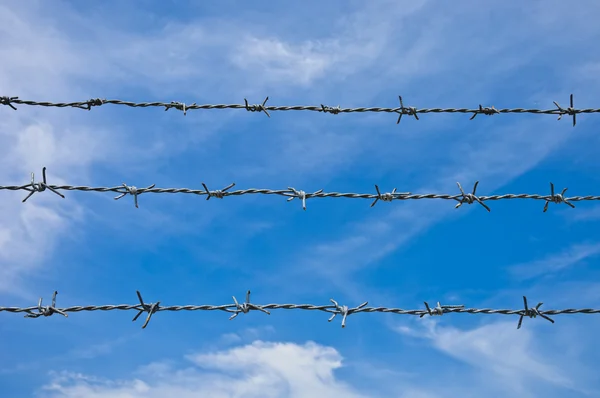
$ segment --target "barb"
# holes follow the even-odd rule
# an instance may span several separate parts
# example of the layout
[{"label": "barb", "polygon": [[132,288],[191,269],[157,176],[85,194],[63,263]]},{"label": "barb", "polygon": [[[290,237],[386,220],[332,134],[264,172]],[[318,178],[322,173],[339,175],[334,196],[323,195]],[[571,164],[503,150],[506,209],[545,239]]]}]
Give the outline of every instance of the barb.
[{"label": "barb", "polygon": [[578,110],[574,109],[574,101],[573,94],[571,94],[570,97],[570,107],[566,108],[566,109],[561,107],[556,101],[553,101],[553,102],[557,108],[559,113],[558,120],[560,121],[563,115],[568,115],[572,116],[573,126],[573,128],[576,124],[576,117],[577,113],[583,113]]},{"label": "barb", "polygon": [[82,108],[83,109],[87,109],[89,112],[93,106],[100,106],[104,104],[106,100],[104,100],[99,98],[95,98],[97,99],[92,99],[88,100]]},{"label": "barb", "polygon": [[43,166],[42,173],[43,178],[41,183],[35,183],[35,176],[33,172],[31,174],[31,183],[28,185],[21,188],[24,190],[29,191],[29,193],[22,201],[24,204],[34,193],[38,192],[42,192],[48,189],[52,192],[64,199],[64,195],[60,194],[53,186],[47,184],[46,167]]},{"label": "barb", "polygon": [[573,94],[570,94],[570,107],[564,108],[554,101],[555,109],[507,108],[497,109],[493,107],[484,107],[480,104],[478,108],[427,108],[405,107],[401,96],[399,96],[400,107],[393,108],[385,107],[364,107],[352,108],[330,107],[322,104],[311,106],[266,106],[269,96],[260,104],[251,105],[245,98],[243,104],[194,104],[187,105],[181,102],[134,102],[115,99],[95,99],[79,102],[47,102],[27,100],[22,100],[17,97],[4,96],[0,97],[0,105],[6,105],[16,110],[15,105],[22,105],[66,108],[70,107],[89,110],[93,107],[107,104],[125,106],[133,108],[139,108],[158,107],[167,110],[173,108],[183,111],[185,116],[187,111],[200,110],[232,109],[245,110],[251,112],[262,112],[270,118],[270,111],[308,111],[337,114],[344,113],[365,113],[369,112],[382,113],[394,113],[399,114],[397,124],[399,124],[403,115],[412,116],[419,121],[419,115],[430,113],[452,113],[471,114],[471,121],[479,114],[489,115],[506,114],[521,114],[558,115],[558,121],[565,115],[573,117],[573,126],[576,126],[576,114],[585,114],[600,113],[600,108],[592,108],[574,109]]},{"label": "barb", "polygon": [[186,103],[176,102],[174,101],[169,104],[165,104],[165,111],[167,111],[172,108],[183,111],[184,116],[186,116],[188,108],[191,107],[196,106],[196,102],[186,107]]},{"label": "barb", "polygon": [[121,191],[115,191],[117,192],[121,192],[121,194],[113,198],[117,201],[128,194],[132,195],[134,198],[134,203],[136,208],[139,208],[138,203],[138,195],[139,195],[152,189],[155,187],[155,183],[151,185],[146,188],[138,188],[134,186],[128,186],[125,182],[122,185]]},{"label": "barb", "polygon": [[300,199],[302,202],[302,206],[303,210],[306,210],[306,201],[308,198],[315,197],[319,197],[320,193],[321,195],[323,191],[322,189],[315,192],[311,194],[312,193],[306,193],[305,191],[301,190],[296,190],[295,188],[289,187],[288,188],[291,192],[292,193],[285,196],[291,196],[287,199],[287,203],[288,202],[296,198]]},{"label": "barb", "polygon": [[341,307],[335,300],[331,299],[329,300],[334,304],[335,308],[333,315],[327,320],[330,322],[340,313],[342,317],[341,327],[345,329],[347,316],[353,313],[359,312],[360,309],[366,307],[368,304],[368,302],[365,302],[354,308],[349,308],[345,305]]},{"label": "barb", "polygon": [[402,193],[397,193],[395,188],[394,187],[391,193],[387,193],[381,194],[378,185],[375,185],[375,190],[376,188],[377,195],[375,199],[371,204],[370,207],[374,207],[375,205],[379,200],[387,202],[390,202],[395,199],[399,199],[404,196],[406,196],[411,194],[410,192]]},{"label": "barb", "polygon": [[538,303],[535,308],[528,308],[527,298],[523,296],[524,305],[524,309],[521,314],[518,322],[517,329],[521,329],[522,322],[524,317],[535,318],[539,315],[541,317],[549,321],[550,321],[553,325],[555,321],[550,318],[543,313],[538,310],[543,304],[542,302]]},{"label": "barb", "polygon": [[336,107],[332,107],[321,104],[321,109],[323,113],[339,114],[341,111],[341,109],[339,105]]},{"label": "barb", "polygon": [[[34,308],[31,308],[24,312],[28,313],[23,317],[30,318],[37,318],[41,316],[46,317],[51,316],[56,313],[57,313],[65,317],[69,317],[68,316],[65,311],[56,308],[56,297],[58,293],[57,291],[54,291],[52,298],[51,305],[43,307],[42,305],[43,299],[41,298],[39,299],[38,306]],[[33,310],[37,310],[38,312],[34,314]]]},{"label": "barb", "polygon": [[490,107],[484,107],[483,108],[481,104],[479,106],[479,110],[473,113],[472,117],[469,119],[472,120],[479,114],[482,114],[490,116],[496,114],[497,114],[501,113],[497,110],[496,110],[494,106]]},{"label": "barb", "polygon": [[426,313],[421,314],[420,317],[421,318],[427,314],[431,316],[442,316],[444,313],[449,312],[453,309],[457,309],[464,308],[464,305],[446,305],[444,306],[440,305],[440,302],[437,302],[437,305],[432,310],[426,301],[424,304],[426,308]]},{"label": "barb", "polygon": [[232,320],[237,317],[239,313],[247,313],[251,310],[257,310],[270,315],[270,312],[264,309],[263,307],[256,305],[250,303],[250,298],[251,292],[252,291],[248,290],[246,296],[246,301],[240,305],[234,295],[232,298],[235,304],[235,308],[234,313],[228,320]]},{"label": "barb", "polygon": [[560,194],[555,194],[554,188],[554,184],[550,182],[550,186],[551,192],[550,199],[546,200],[543,210],[543,212],[546,212],[548,208],[549,203],[555,203],[557,204],[564,203],[572,208],[576,208],[575,207],[572,203],[570,203],[568,199],[565,199],[564,195],[566,192],[568,188],[564,188]]},{"label": "barb", "polygon": [[471,204],[475,202],[479,203],[482,206],[489,212],[491,211],[489,207],[483,203],[483,200],[479,197],[476,196],[476,191],[479,181],[476,181],[474,185],[472,193],[465,194],[464,190],[458,181],[457,184],[461,193],[460,199],[456,199],[459,203],[454,207],[457,208],[461,207],[463,203]]},{"label": "barb", "polygon": [[483,314],[519,316],[518,329],[520,329],[524,317],[532,318],[541,317],[554,324],[554,320],[549,317],[564,314],[600,314],[600,309],[593,309],[589,308],[577,309],[572,308],[555,310],[540,310],[542,303],[533,308],[528,308],[527,298],[523,296],[524,308],[513,310],[509,309],[467,308],[463,305],[442,305],[438,302],[436,307],[432,308],[425,302],[425,309],[416,309],[412,310],[390,307],[367,307],[367,301],[353,308],[343,305],[332,299],[330,305],[296,304],[256,304],[250,303],[250,290],[246,295],[246,301],[240,304],[233,295],[234,304],[216,305],[205,304],[200,305],[160,306],[160,302],[152,303],[145,303],[139,291],[137,293],[139,304],[132,304],[75,306],[60,308],[56,308],[56,291],[53,296],[52,305],[43,307],[41,298],[37,307],[0,307],[0,312],[17,313],[25,313],[28,318],[46,317],[56,313],[67,317],[67,313],[89,311],[125,311],[130,310],[138,312],[132,321],[136,320],[143,312],[148,314],[142,329],[147,326],[153,314],[162,311],[221,311],[233,314],[229,319],[235,319],[239,313],[245,314],[253,310],[257,310],[270,315],[270,310],[297,310],[326,312],[333,315],[328,319],[329,323],[338,315],[342,315],[342,327],[345,328],[347,317],[352,314],[363,313],[379,313],[418,316],[422,319],[425,315],[436,316],[451,313]]},{"label": "barb", "polygon": [[248,101],[244,98],[245,104],[245,108],[247,111],[254,112],[264,112],[270,119],[270,115],[267,109],[272,107],[266,107],[266,104],[269,98],[268,95],[263,102],[262,104],[253,105],[249,105]]},{"label": "barb", "polygon": [[220,199],[224,198],[225,195],[226,197],[226,191],[235,186],[235,182],[229,185],[221,190],[210,191],[205,184],[206,183],[201,183],[204,188],[207,196],[206,200],[208,200],[212,197],[220,198]]},{"label": "barb", "polygon": [[145,329],[149,322],[153,314],[160,310],[160,301],[153,303],[148,304],[144,303],[143,299],[140,292],[136,291],[140,304],[138,312],[132,320],[133,323],[138,319],[140,315],[146,312],[148,313],[147,317],[141,329]]},{"label": "barb", "polygon": [[399,115],[397,120],[397,124],[399,124],[401,120],[403,115],[414,116],[414,118],[418,121],[419,119],[416,112],[420,112],[414,107],[407,107],[409,108],[404,107],[403,100],[401,96],[399,96],[399,100],[401,107],[397,110],[395,111],[400,114]]},{"label": "barb", "polygon": [[2,96],[4,97],[0,97],[0,104],[8,106],[14,110],[18,110],[17,109],[14,105],[12,105],[13,102],[18,100],[18,97],[10,97]]},{"label": "barb", "polygon": [[600,196],[579,196],[565,197],[566,188],[560,194],[554,193],[554,184],[550,184],[551,190],[550,195],[532,194],[509,194],[482,196],[475,194],[480,181],[476,181],[471,193],[465,193],[460,183],[456,182],[461,194],[437,194],[433,193],[415,194],[410,192],[398,193],[395,189],[388,193],[382,193],[377,185],[375,185],[376,193],[356,193],[324,192],[323,189],[310,193],[290,187],[280,190],[251,188],[240,190],[229,190],[236,185],[233,183],[220,190],[210,191],[204,182],[201,189],[177,188],[158,188],[153,184],[144,188],[138,188],[125,184],[113,187],[97,187],[66,185],[51,185],[46,182],[45,168],[43,168],[43,182],[35,183],[32,176],[32,183],[20,186],[6,186],[0,185],[0,190],[17,191],[21,190],[28,191],[29,195],[22,201],[24,202],[36,192],[42,192],[47,189],[64,198],[65,197],[57,191],[110,192],[120,194],[113,199],[117,200],[127,195],[133,195],[135,207],[138,208],[138,195],[150,193],[159,194],[190,194],[199,196],[214,197],[221,199],[228,196],[257,195],[273,195],[286,197],[288,202],[295,199],[301,200],[303,210],[306,210],[306,200],[313,198],[328,198],[367,199],[372,201],[370,207],[374,206],[379,200],[387,202],[397,201],[433,199],[438,200],[450,200],[458,202],[455,208],[459,208],[464,204],[472,204],[477,202],[489,212],[490,208],[483,202],[491,201],[523,199],[523,200],[545,200],[544,212],[546,212],[549,203],[564,203],[574,209],[573,202],[584,201],[600,201]]}]

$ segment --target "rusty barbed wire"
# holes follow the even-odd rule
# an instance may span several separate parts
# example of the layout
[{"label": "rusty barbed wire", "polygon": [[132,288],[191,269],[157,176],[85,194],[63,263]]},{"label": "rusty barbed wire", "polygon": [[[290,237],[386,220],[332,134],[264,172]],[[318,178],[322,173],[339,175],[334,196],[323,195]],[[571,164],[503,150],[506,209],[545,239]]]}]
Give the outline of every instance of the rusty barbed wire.
[{"label": "rusty barbed wire", "polygon": [[600,309],[580,309],[540,310],[541,302],[534,307],[529,307],[527,298],[523,295],[524,308],[516,310],[509,309],[467,308],[463,305],[442,305],[438,302],[436,306],[432,308],[424,301],[425,309],[408,310],[399,308],[381,307],[367,307],[368,301],[354,307],[349,307],[345,305],[339,305],[336,300],[330,299],[332,304],[326,305],[298,304],[270,304],[258,305],[250,302],[250,290],[246,294],[246,301],[240,304],[233,295],[233,304],[215,305],[190,305],[160,306],[160,301],[153,303],[145,303],[140,292],[136,292],[140,304],[97,305],[75,306],[60,308],[56,308],[56,296],[59,292],[55,291],[52,298],[52,304],[48,306],[43,306],[41,297],[37,307],[0,307],[0,312],[19,313],[25,313],[25,317],[32,318],[47,317],[57,313],[66,317],[68,312],[99,311],[138,311],[132,321],[136,321],[142,314],[147,313],[142,329],[146,328],[153,315],[163,311],[221,311],[231,313],[230,320],[234,319],[240,314],[246,314],[252,311],[260,311],[267,315],[271,314],[269,310],[295,310],[318,311],[332,314],[328,321],[330,322],[338,315],[342,316],[341,323],[342,328],[346,327],[347,316],[358,313],[387,313],[399,315],[409,315],[422,317],[426,315],[433,316],[440,316],[450,313],[484,314],[499,315],[519,315],[517,329],[521,328],[523,319],[540,317],[552,323],[556,322],[550,316],[565,314],[600,314]]},{"label": "rusty barbed wire", "polygon": [[103,99],[97,98],[79,102],[54,102],[22,100],[17,97],[4,96],[0,97],[0,105],[5,105],[17,111],[16,105],[22,105],[65,108],[77,108],[87,110],[106,104],[125,106],[135,108],[159,107],[167,110],[172,109],[181,110],[185,116],[189,110],[199,110],[236,109],[263,113],[270,118],[270,111],[309,111],[334,114],[349,113],[364,113],[369,112],[398,114],[397,125],[401,120],[403,115],[414,117],[418,121],[420,115],[431,113],[454,113],[471,114],[470,121],[480,114],[489,116],[510,113],[548,115],[557,115],[560,121],[564,115],[572,116],[572,123],[575,127],[577,114],[583,114],[600,113],[600,108],[590,108],[578,109],[574,108],[573,94],[571,94],[568,108],[562,107],[558,102],[554,101],[555,109],[508,108],[497,109],[493,106],[487,107],[479,104],[478,108],[423,108],[419,109],[413,106],[404,106],[403,98],[399,96],[400,107],[367,107],[349,108],[333,107],[321,104],[317,106],[304,106],[300,105],[288,106],[277,106],[267,105],[269,97],[265,98],[263,102],[258,104],[249,104],[248,100],[244,98],[244,104],[189,104],[173,101],[168,103],[164,102],[136,102],[113,99]]},{"label": "rusty barbed wire", "polygon": [[128,185],[124,183],[120,186],[110,187],[97,187],[48,184],[45,166],[42,170],[43,177],[42,182],[35,182],[35,175],[31,172],[31,182],[25,185],[17,186],[0,186],[0,190],[17,191],[21,190],[30,192],[21,202],[25,202],[34,194],[48,190],[59,196],[65,198],[59,191],[110,192],[119,194],[113,199],[117,200],[129,195],[133,196],[135,208],[139,207],[138,196],[146,193],[165,194],[191,194],[201,196],[206,196],[207,200],[213,197],[221,199],[231,196],[237,196],[257,194],[283,196],[289,201],[297,199],[301,202],[303,210],[306,210],[306,200],[314,198],[333,198],[366,199],[373,200],[370,206],[373,207],[378,201],[389,202],[396,200],[418,200],[429,199],[450,200],[458,202],[454,208],[458,208],[465,204],[478,203],[490,213],[491,209],[483,202],[490,201],[524,199],[546,201],[542,212],[546,212],[550,203],[565,204],[572,208],[576,207],[571,202],[588,201],[600,201],[600,196],[579,196],[565,197],[567,188],[562,189],[561,193],[555,193],[554,184],[550,183],[550,195],[534,194],[507,194],[484,196],[477,195],[476,191],[480,181],[476,181],[471,192],[466,194],[461,185],[457,182],[459,193],[455,194],[414,194],[410,192],[397,192],[395,187],[391,192],[382,193],[378,185],[374,185],[376,193],[353,193],[325,192],[321,189],[313,192],[307,192],[290,187],[280,190],[251,188],[242,190],[229,190],[235,186],[234,182],[219,190],[209,190],[206,184],[202,183],[202,189],[177,188],[157,188],[155,184],[142,188]]}]

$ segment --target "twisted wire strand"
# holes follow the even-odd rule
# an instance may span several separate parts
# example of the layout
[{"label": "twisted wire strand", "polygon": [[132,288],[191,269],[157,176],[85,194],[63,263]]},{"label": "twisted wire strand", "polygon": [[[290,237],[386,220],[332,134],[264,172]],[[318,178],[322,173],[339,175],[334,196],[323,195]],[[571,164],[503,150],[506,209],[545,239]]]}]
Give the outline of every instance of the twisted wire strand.
[{"label": "twisted wire strand", "polygon": [[437,114],[442,113],[449,113],[472,114],[470,121],[480,114],[489,116],[499,114],[524,114],[557,115],[559,120],[565,115],[572,117],[574,127],[576,123],[576,114],[583,114],[600,113],[600,108],[588,108],[578,109],[574,108],[573,95],[570,94],[570,107],[562,107],[554,100],[555,109],[516,108],[505,108],[497,109],[493,106],[487,107],[480,105],[476,108],[418,108],[410,106],[404,107],[403,97],[399,96],[400,107],[363,107],[349,108],[333,107],[325,105],[309,105],[277,106],[267,105],[268,97],[260,104],[249,104],[245,98],[243,104],[187,104],[175,101],[169,102],[135,102],[116,99],[102,99],[98,98],[85,101],[71,102],[58,102],[23,100],[16,97],[4,96],[0,97],[0,104],[8,106],[15,110],[15,105],[21,105],[66,108],[76,108],[88,110],[106,104],[140,108],[158,107],[166,110],[175,109],[182,111],[184,115],[191,110],[206,110],[229,109],[245,110],[252,112],[261,112],[270,117],[270,112],[277,111],[307,111],[336,114],[345,113],[363,113],[367,112],[384,113],[395,113],[399,115],[397,123],[399,123],[403,115],[411,116],[419,121],[419,115],[431,113]]},{"label": "twisted wire strand", "polygon": [[331,299],[332,304],[326,305],[300,304],[266,304],[262,305],[250,303],[250,290],[246,295],[246,301],[241,305],[233,295],[234,304],[212,305],[182,305],[160,306],[160,302],[152,303],[145,303],[140,292],[136,291],[140,304],[101,305],[73,306],[60,308],[56,308],[56,296],[58,292],[54,292],[52,299],[52,305],[43,306],[41,297],[37,306],[27,307],[0,307],[0,312],[19,313],[25,313],[25,317],[34,318],[51,316],[56,313],[68,317],[68,313],[95,311],[138,311],[134,321],[143,313],[148,313],[146,321],[142,327],[145,328],[153,314],[164,311],[221,311],[234,314],[229,319],[234,319],[239,313],[247,313],[253,310],[260,311],[270,315],[269,310],[299,310],[324,312],[333,314],[329,321],[333,320],[336,315],[342,315],[342,327],[345,327],[347,316],[357,313],[386,313],[400,315],[409,315],[422,317],[426,315],[433,316],[439,316],[449,313],[460,313],[498,315],[519,315],[518,329],[524,317],[532,318],[541,317],[553,323],[555,321],[548,316],[568,314],[600,314],[600,309],[583,308],[579,309],[572,308],[562,309],[543,310],[539,309],[543,303],[539,303],[534,307],[528,307],[527,297],[523,296],[524,308],[517,309],[466,308],[462,305],[442,305],[438,302],[436,306],[432,308],[424,301],[425,309],[405,309],[389,307],[367,307],[368,301],[354,308],[339,305],[335,300]]},{"label": "twisted wire strand", "polygon": [[110,192],[118,194],[114,199],[120,199],[127,195],[133,196],[135,206],[138,207],[138,195],[149,193],[160,194],[189,194],[207,197],[205,199],[216,198],[222,199],[231,196],[256,195],[273,195],[286,197],[288,201],[299,198],[305,211],[306,209],[306,200],[316,198],[333,198],[366,199],[372,200],[371,208],[379,201],[390,202],[396,200],[422,200],[427,199],[450,200],[457,201],[456,209],[464,204],[478,203],[488,211],[492,210],[483,202],[503,200],[545,200],[543,211],[546,212],[550,203],[559,204],[563,203],[574,209],[573,202],[600,200],[600,196],[593,195],[565,197],[567,187],[559,193],[555,191],[554,184],[550,182],[550,190],[549,195],[537,194],[523,194],[477,195],[478,180],[474,185],[471,192],[465,192],[460,183],[456,182],[460,193],[454,194],[437,194],[433,193],[421,194],[415,194],[408,192],[398,193],[395,188],[390,192],[382,193],[377,185],[375,185],[375,193],[358,193],[324,192],[322,189],[314,192],[307,192],[290,187],[278,190],[253,188],[238,190],[229,190],[236,185],[233,183],[220,190],[209,190],[206,184],[202,183],[203,189],[175,188],[159,188],[154,185],[140,188],[123,183],[121,186],[105,187],[76,186],[72,185],[55,185],[47,183],[46,168],[42,169],[43,178],[41,182],[35,182],[35,174],[31,173],[31,183],[18,186],[0,186],[0,190],[17,191],[27,191],[28,195],[23,199],[24,203],[34,194],[48,190],[63,198],[65,197],[58,191]]}]

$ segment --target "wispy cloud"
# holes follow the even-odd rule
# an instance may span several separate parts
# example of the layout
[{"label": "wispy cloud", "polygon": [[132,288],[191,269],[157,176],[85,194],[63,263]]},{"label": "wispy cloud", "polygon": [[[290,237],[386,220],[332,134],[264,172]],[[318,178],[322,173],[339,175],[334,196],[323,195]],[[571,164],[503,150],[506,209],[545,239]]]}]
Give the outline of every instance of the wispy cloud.
[{"label": "wispy cloud", "polygon": [[[574,374],[562,364],[558,358],[544,354],[541,343],[537,345],[533,332],[527,329],[517,330],[512,322],[496,322],[472,328],[461,329],[447,326],[441,326],[434,321],[425,322],[425,327],[414,328],[403,326],[395,328],[399,333],[428,341],[431,347],[469,367],[462,376],[471,380],[470,384],[484,390],[490,396],[505,394],[518,394],[525,397],[535,397],[540,391],[540,384],[550,385],[567,390],[578,390],[577,380],[573,379]],[[447,375],[439,374],[442,379]],[[585,393],[586,388],[579,390]]]},{"label": "wispy cloud", "polygon": [[583,243],[573,245],[557,253],[548,254],[538,260],[513,265],[509,267],[509,272],[516,278],[522,279],[525,278],[532,278],[544,275],[554,274],[574,266],[583,261],[600,254],[600,243]]},{"label": "wispy cloud", "polygon": [[592,221],[592,222],[600,220],[600,207],[596,206],[589,209],[580,209],[577,213],[571,212],[569,213],[565,212],[564,215],[567,216],[569,220],[582,221],[580,222],[588,221]]}]

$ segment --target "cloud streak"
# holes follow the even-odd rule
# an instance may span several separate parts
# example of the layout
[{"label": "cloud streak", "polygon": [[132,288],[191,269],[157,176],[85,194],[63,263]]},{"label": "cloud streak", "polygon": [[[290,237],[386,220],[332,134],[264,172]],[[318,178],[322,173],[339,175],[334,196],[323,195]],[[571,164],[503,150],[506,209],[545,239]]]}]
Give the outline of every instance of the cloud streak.
[{"label": "cloud streak", "polygon": [[557,253],[550,254],[538,260],[513,265],[509,267],[509,271],[512,276],[519,279],[525,279],[538,277],[544,275],[556,274],[578,264],[587,259],[597,256],[600,252],[600,243],[581,243],[572,246]]}]

